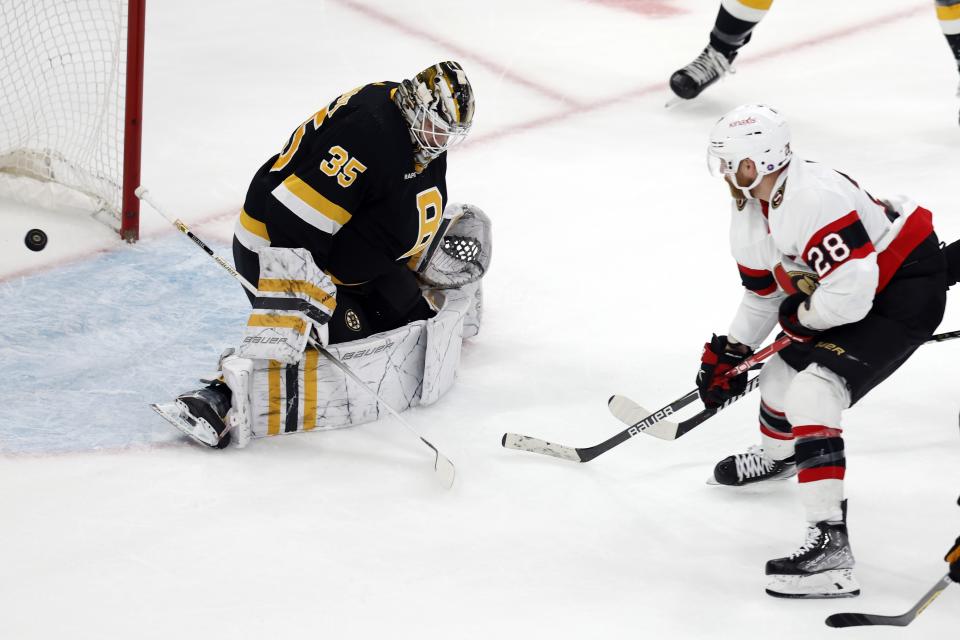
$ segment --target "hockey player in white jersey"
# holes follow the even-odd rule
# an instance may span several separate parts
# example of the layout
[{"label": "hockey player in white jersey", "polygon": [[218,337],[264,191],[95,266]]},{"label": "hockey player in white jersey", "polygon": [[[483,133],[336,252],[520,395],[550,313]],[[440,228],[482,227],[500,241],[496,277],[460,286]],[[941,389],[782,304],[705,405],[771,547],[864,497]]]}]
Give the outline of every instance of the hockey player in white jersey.
[{"label": "hockey player in white jersey", "polygon": [[712,481],[718,484],[737,485],[797,475],[808,526],[805,543],[792,554],[767,562],[768,594],[781,597],[845,597],[859,594],[847,531],[843,480],[846,471],[841,414],[897,369],[934,331],[942,319],[946,298],[947,262],[935,236],[931,212],[904,198],[878,201],[844,174],[792,154],[788,124],[778,112],[764,105],[744,105],[724,115],[711,131],[708,154],[711,172],[726,179],[733,195],[730,241],[746,291],[726,335],[714,336],[705,346],[697,381],[705,405],[714,408],[745,388],[747,373],[729,381],[723,374],[750,355],[778,323],[794,343],[768,360],[761,372],[760,445],[717,463]]}]

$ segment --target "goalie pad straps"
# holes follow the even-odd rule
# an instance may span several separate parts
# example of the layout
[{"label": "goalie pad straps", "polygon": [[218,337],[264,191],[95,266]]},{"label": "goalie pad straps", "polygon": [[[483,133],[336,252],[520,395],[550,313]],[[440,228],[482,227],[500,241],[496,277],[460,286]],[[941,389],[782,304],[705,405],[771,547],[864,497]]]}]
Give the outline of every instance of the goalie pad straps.
[{"label": "goalie pad straps", "polygon": [[[476,206],[467,204],[452,204],[447,208],[452,211],[449,216],[452,220],[436,248],[432,247],[432,252],[418,269],[421,280],[433,288],[442,289],[459,288],[481,279],[488,269],[492,258],[492,239],[491,222],[487,215]],[[443,217],[448,218],[446,210]]]},{"label": "goalie pad straps", "polygon": [[238,354],[241,358],[274,360],[288,364],[299,363],[306,346],[311,328],[315,329],[321,343],[326,345],[328,341],[328,330],[326,326],[336,306],[336,287],[328,276],[317,267],[310,253],[305,249],[263,247],[258,250],[260,269],[257,297],[254,301]]}]

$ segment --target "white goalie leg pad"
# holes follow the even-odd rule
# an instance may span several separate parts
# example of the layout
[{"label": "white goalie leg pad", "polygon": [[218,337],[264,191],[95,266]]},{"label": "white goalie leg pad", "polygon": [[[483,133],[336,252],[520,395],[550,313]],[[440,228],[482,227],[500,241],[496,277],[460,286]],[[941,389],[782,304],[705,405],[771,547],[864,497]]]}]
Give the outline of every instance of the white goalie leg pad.
[{"label": "white goalie leg pad", "polygon": [[[784,411],[785,401],[788,389],[797,372],[783,361],[776,353],[764,365],[760,373],[760,389],[761,399],[768,407],[777,411]],[[774,438],[761,431],[761,439],[764,452],[774,460],[783,460],[793,455],[794,451],[794,439]]]},{"label": "white goalie leg pad", "polygon": [[[347,366],[371,389],[399,412],[416,405],[434,403],[451,388],[459,362],[464,323],[469,311],[475,307],[479,282],[459,290],[448,290],[436,297],[441,308],[435,317],[355,341],[330,345],[328,351]],[[253,438],[307,431],[339,428],[374,421],[387,412],[338,368],[313,349],[307,349],[300,364],[287,364],[272,360],[253,361],[251,380],[250,424]]]},{"label": "white goalie leg pad", "polygon": [[[471,303],[466,313],[463,323],[463,338],[466,339],[474,337],[478,335],[482,321],[483,303],[483,290],[481,281],[476,284]],[[463,291],[469,291],[470,287],[465,287]]]},{"label": "white goalie leg pad", "polygon": [[226,417],[227,424],[232,432],[232,443],[239,448],[247,446],[252,438],[251,403],[251,386],[254,362],[249,359],[232,355],[222,359],[221,366],[224,380],[231,391],[231,408]]},{"label": "white goalie leg pad", "polygon": [[317,267],[311,254],[305,249],[262,247],[258,249],[260,269],[258,291],[238,352],[241,357],[253,359],[270,359],[289,364],[299,362],[307,344],[311,329],[315,329],[321,343],[326,344],[329,330],[326,326],[336,306],[336,287],[329,276]]},{"label": "white goalie leg pad", "polygon": [[[477,294],[480,289],[480,282],[476,282],[459,289],[450,289],[442,292],[443,303],[436,316],[427,321],[427,340],[425,348],[423,385],[420,400],[421,405],[433,404],[452,387],[459,365],[466,318],[477,304]],[[479,330],[479,317],[477,317],[475,328]]]},{"label": "white goalie leg pad", "polygon": [[[377,420],[385,412],[375,400],[317,350],[309,348],[300,363],[288,364],[273,360],[254,360],[251,393],[251,415],[253,438],[323,429],[333,429]],[[330,345],[327,349],[330,354],[345,364],[371,389],[398,411],[402,411],[417,403],[422,385],[424,356],[426,340],[426,321],[419,321],[394,330],[370,336],[360,340]]]}]

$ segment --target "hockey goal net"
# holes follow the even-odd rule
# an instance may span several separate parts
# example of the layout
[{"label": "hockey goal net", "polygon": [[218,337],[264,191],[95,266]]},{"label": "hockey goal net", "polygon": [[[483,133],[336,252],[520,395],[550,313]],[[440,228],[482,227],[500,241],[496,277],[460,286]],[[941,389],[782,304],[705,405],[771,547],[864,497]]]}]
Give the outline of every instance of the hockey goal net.
[{"label": "hockey goal net", "polygon": [[[139,183],[144,11],[145,0],[1,0],[0,5],[0,172],[19,178],[3,178],[0,191],[54,209],[66,201],[81,206],[115,227],[126,240],[135,241],[139,234],[139,203],[133,192]],[[23,188],[23,182],[38,184],[39,188]]]}]

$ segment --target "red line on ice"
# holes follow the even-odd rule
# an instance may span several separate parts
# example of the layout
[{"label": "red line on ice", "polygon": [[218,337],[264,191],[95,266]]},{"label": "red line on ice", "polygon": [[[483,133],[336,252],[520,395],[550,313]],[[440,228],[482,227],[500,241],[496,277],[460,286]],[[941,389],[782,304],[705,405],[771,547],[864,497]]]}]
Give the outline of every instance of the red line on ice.
[{"label": "red line on ice", "polygon": [[[549,88],[512,71],[476,52],[469,50],[408,24],[355,0],[333,0],[339,4],[406,34],[445,48],[459,56],[473,61],[499,74],[503,77],[538,94],[563,104],[564,108],[559,111],[507,126],[500,130],[474,136],[463,145],[463,149],[471,148],[514,135],[554,124],[578,115],[595,112],[604,108],[668,89],[664,81],[638,87],[617,95],[582,103],[571,97],[563,95]],[[757,64],[829,42],[843,39],[889,25],[931,10],[928,4],[890,13],[850,26],[841,28],[740,59],[740,66]],[[117,247],[102,247],[86,254],[69,257],[41,267],[0,275],[0,283],[17,278],[35,274],[86,257],[113,250]],[[195,225],[206,223],[228,214],[221,212],[191,223]]]},{"label": "red line on ice", "polygon": [[578,99],[560,93],[552,88],[520,75],[474,51],[470,51],[450,41],[436,36],[427,31],[401,21],[386,13],[354,0],[333,0],[337,3],[393,28],[401,32],[429,42],[445,49],[461,57],[468,58],[482,66],[495,72],[499,75],[531,90],[544,97],[566,104],[578,104]]}]

